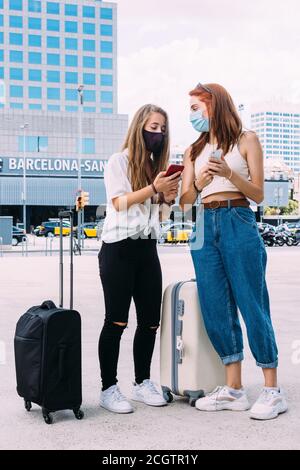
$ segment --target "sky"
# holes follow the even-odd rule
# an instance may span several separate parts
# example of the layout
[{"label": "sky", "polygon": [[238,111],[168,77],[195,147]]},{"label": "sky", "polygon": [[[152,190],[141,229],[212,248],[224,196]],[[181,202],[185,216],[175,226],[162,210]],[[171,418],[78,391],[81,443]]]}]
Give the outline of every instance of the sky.
[{"label": "sky", "polygon": [[129,114],[130,119],[137,109],[145,103],[154,103],[166,109],[170,118],[172,145],[188,146],[197,136],[189,121],[189,100],[188,93],[198,82],[207,83],[218,83],[227,88],[237,105],[244,104],[245,108],[244,117],[245,125],[249,125],[249,115],[251,107],[255,102],[266,101],[276,101],[298,103],[300,107],[300,0],[180,0],[115,0],[118,5],[118,74],[119,112]]}]

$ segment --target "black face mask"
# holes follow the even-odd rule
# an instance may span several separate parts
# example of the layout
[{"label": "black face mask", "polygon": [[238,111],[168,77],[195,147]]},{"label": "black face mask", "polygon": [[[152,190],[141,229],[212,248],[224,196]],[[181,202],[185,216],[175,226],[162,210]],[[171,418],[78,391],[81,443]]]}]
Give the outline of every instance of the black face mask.
[{"label": "black face mask", "polygon": [[164,145],[165,136],[163,133],[159,132],[151,132],[144,130],[143,131],[143,136],[147,150],[152,153],[153,153],[154,156],[160,155]]}]

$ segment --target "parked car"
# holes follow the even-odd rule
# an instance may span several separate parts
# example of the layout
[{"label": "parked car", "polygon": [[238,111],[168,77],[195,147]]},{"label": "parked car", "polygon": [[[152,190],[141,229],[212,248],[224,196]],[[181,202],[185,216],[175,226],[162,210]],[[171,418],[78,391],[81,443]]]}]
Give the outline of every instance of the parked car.
[{"label": "parked car", "polygon": [[104,224],[105,218],[100,219],[97,223],[97,240],[100,240],[102,235],[103,226]]},{"label": "parked car", "polygon": [[[46,222],[42,222],[39,233],[40,236],[46,236],[44,237],[52,236],[56,236],[60,235],[60,222],[58,221],[44,221]],[[66,220],[67,221],[63,221],[63,236],[70,235],[71,228],[70,226],[70,222]]]},{"label": "parked car", "polygon": [[159,243],[187,243],[189,240],[192,233],[193,227],[193,223],[186,223],[176,222],[171,225],[161,232],[160,236]]},{"label": "parked car", "polygon": [[[94,222],[89,222],[91,223],[87,223],[83,224],[82,229],[83,229],[82,232],[83,238],[97,238],[97,224]],[[78,228],[76,227],[74,230],[74,236],[77,237],[78,232]]]},{"label": "parked car", "polygon": [[25,231],[25,230],[17,228],[18,227],[14,226],[12,228],[12,246],[16,246],[23,241],[24,237],[26,240],[27,238]]}]

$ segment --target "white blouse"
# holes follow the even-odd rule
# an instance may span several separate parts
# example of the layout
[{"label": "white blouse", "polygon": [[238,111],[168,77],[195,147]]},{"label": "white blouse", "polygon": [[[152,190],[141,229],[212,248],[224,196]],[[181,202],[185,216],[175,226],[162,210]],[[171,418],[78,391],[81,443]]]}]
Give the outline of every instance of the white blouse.
[{"label": "white blouse", "polygon": [[112,203],[112,199],[124,195],[133,191],[128,175],[128,151],[124,150],[123,152],[114,154],[109,159],[104,171],[104,177],[107,199],[107,213],[104,224],[101,239],[106,243],[113,243],[133,236],[141,232],[146,236],[153,232],[158,239],[160,229],[159,222],[159,205],[151,203],[151,198],[147,199],[143,204],[134,204],[128,209],[117,211]]}]

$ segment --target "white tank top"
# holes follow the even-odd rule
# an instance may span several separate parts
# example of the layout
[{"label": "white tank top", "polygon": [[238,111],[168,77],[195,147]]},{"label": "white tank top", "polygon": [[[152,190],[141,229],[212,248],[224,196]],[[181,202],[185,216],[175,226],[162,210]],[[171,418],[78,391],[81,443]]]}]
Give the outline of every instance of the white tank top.
[{"label": "white tank top", "polygon": [[[231,169],[247,180],[249,179],[249,170],[247,162],[245,158],[241,154],[239,150],[238,145],[235,145],[232,150],[225,155],[226,162]],[[204,198],[212,194],[222,192],[241,192],[228,178],[218,176],[214,176],[213,181],[202,190],[201,197]],[[194,164],[195,174],[196,179],[199,174],[201,168],[207,163],[210,156],[214,149],[215,151],[217,145],[207,144],[206,145],[201,153],[196,159]]]}]

